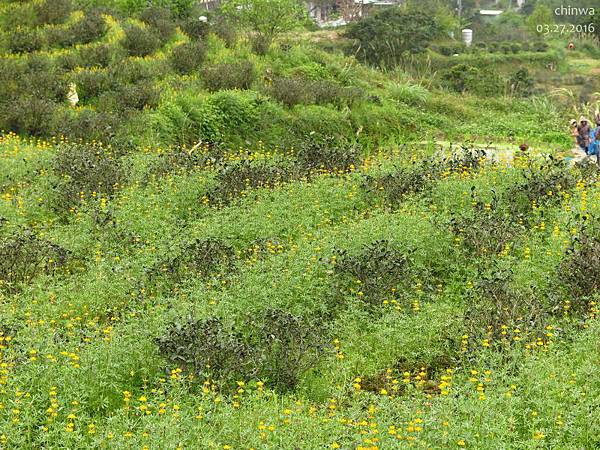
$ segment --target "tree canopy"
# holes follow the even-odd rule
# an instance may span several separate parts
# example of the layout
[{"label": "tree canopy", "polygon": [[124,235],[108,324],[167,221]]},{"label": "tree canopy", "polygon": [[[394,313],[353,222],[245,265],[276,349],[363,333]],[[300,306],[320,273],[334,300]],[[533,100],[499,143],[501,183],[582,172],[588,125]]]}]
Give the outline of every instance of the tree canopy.
[{"label": "tree canopy", "polygon": [[424,51],[432,41],[443,33],[444,29],[434,16],[422,11],[414,9],[394,8],[386,8],[369,17],[350,25],[346,33],[347,38],[355,40],[355,52],[358,59],[373,65],[381,67],[392,67],[400,63],[405,56],[412,53],[419,53]]}]

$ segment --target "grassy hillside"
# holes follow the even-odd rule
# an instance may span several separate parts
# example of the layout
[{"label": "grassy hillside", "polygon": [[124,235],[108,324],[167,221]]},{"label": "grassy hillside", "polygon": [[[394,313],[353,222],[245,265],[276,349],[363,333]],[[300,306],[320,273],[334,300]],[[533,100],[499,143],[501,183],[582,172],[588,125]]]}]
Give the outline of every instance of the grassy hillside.
[{"label": "grassy hillside", "polygon": [[[569,165],[561,158],[573,145],[564,124],[572,110],[543,93],[552,70],[536,64],[530,52],[510,56],[535,74],[535,92],[519,95],[503,89],[483,96],[474,78],[471,91],[455,92],[444,69],[490,57],[501,67],[498,85],[506,87],[512,73],[504,56],[446,56],[433,50],[397,70],[378,71],[343,53],[344,41],[330,32],[293,31],[261,57],[253,54],[244,36],[231,37],[223,29],[197,30],[187,19],[137,7],[135,2],[105,2],[101,11],[76,2],[61,15],[43,15],[44,1],[1,4],[0,113],[0,262],[0,449],[79,448],[201,449],[594,448],[599,445],[598,405],[600,238],[600,181],[594,165]],[[534,149],[506,164],[486,155],[479,144],[495,143],[513,148],[526,141]],[[81,102],[73,109],[64,99],[70,82],[76,83]],[[555,46],[537,54],[540,60],[554,61],[561,53]],[[579,55],[563,64],[596,70]],[[463,149],[450,151],[441,141],[461,144]]]}]

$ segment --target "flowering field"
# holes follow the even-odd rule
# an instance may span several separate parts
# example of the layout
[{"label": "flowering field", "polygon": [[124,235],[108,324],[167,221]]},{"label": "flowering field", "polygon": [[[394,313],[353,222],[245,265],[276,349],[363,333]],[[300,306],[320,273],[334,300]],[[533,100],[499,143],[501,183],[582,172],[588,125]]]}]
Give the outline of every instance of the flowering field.
[{"label": "flowering field", "polygon": [[[316,161],[308,154],[274,154],[259,148],[211,157],[209,149],[198,149],[193,170],[186,157],[160,150],[118,157],[99,147],[28,141],[7,134],[0,143],[2,171],[0,267],[2,278],[0,444],[3,448],[357,448],[448,447],[591,448],[597,444],[598,342],[597,300],[600,194],[596,170],[566,166],[543,155],[517,158],[511,168],[486,162],[482,153],[472,149],[450,155],[414,148],[383,151],[339,165],[334,154]],[[127,173],[118,186],[98,183],[107,174]],[[70,175],[79,165],[89,168],[85,180]],[[167,172],[155,175],[165,158],[173,162]],[[139,170],[142,158],[151,169]]]},{"label": "flowering field", "polygon": [[[446,448],[591,449],[600,447],[600,320],[600,173],[594,165],[571,164],[563,158],[573,145],[566,128],[567,100],[535,91],[562,80],[570,65],[559,46],[487,44],[454,60],[457,42],[439,42],[416,66],[378,70],[347,54],[337,31],[314,32],[301,23],[273,41],[257,40],[258,32],[238,33],[217,11],[201,22],[191,0],[153,2],[120,0],[12,0],[0,3],[0,449],[148,449],[273,450]],[[505,158],[474,142],[496,142]],[[533,148],[511,158],[523,141]],[[471,66],[479,59],[499,73]],[[587,73],[572,72],[568,80],[586,79]]]}]

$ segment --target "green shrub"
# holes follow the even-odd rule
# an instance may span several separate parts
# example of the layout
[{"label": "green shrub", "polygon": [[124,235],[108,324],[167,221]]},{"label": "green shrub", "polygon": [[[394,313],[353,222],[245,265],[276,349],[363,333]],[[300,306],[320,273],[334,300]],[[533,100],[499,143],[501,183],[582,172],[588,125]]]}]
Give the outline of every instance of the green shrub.
[{"label": "green shrub", "polygon": [[302,142],[296,154],[297,164],[301,168],[301,172],[309,172],[317,170],[325,170],[330,172],[345,171],[359,166],[361,152],[359,146],[340,145],[340,141],[331,137],[320,138],[314,138],[307,142]]},{"label": "green shrub", "polygon": [[82,109],[79,111],[74,111],[68,108],[62,115],[58,115],[54,129],[53,134],[66,137],[72,142],[76,142],[80,141],[89,143],[94,142],[109,144],[115,135],[117,128],[121,125],[121,121],[114,114],[87,109]]},{"label": "green shrub", "polygon": [[220,91],[210,96],[209,101],[213,105],[222,113],[227,129],[227,133],[245,135],[253,131],[257,124],[258,116],[257,105],[262,102],[267,100],[252,93],[247,94],[237,91]]},{"label": "green shrub", "polygon": [[108,112],[116,111],[122,113],[126,113],[132,110],[142,110],[148,108],[157,108],[160,98],[160,92],[156,86],[150,81],[142,81],[135,84],[129,84],[121,85],[115,90],[105,92],[99,99],[99,109]]},{"label": "green shrub", "polygon": [[64,101],[68,88],[67,83],[64,77],[64,71],[57,66],[55,64],[50,57],[36,55],[32,55],[28,59],[25,65],[25,71],[21,76],[19,80],[19,86],[22,92],[37,96],[43,99],[58,101]]},{"label": "green shrub", "polygon": [[294,174],[292,169],[283,165],[279,165],[275,166],[264,162],[252,162],[248,160],[243,160],[234,164],[228,165],[221,169],[217,178],[217,185],[206,194],[211,204],[226,205],[250,189],[261,188],[272,188],[293,178]]},{"label": "green shrub", "polygon": [[34,277],[43,273],[48,274],[55,274],[57,270],[66,268],[71,258],[70,252],[58,245],[37,236],[28,229],[17,233],[11,237],[0,239],[0,292],[16,293],[22,285],[31,281]]},{"label": "green shrub", "polygon": [[82,44],[87,44],[95,41],[101,38],[106,34],[108,27],[100,11],[95,9],[85,11],[84,18],[70,26],[69,31],[70,38],[68,43],[69,45]]},{"label": "green shrub", "polygon": [[48,135],[55,118],[56,107],[55,103],[40,97],[28,95],[21,95],[12,101],[10,105],[6,104],[0,109],[0,129],[35,136],[41,136]]},{"label": "green shrub", "polygon": [[232,63],[222,63],[203,69],[201,72],[203,82],[206,89],[212,92],[229,89],[250,89],[256,78],[256,73],[253,63],[249,61],[240,61]]},{"label": "green shrub", "polygon": [[116,48],[109,44],[100,44],[83,47],[79,50],[79,55],[81,59],[81,67],[91,68],[92,67],[100,67],[104,68],[109,66],[116,58]]},{"label": "green shrub", "polygon": [[404,84],[394,84],[389,90],[390,96],[395,100],[412,106],[421,105],[427,101],[430,96],[428,90],[421,86],[406,83]]},{"label": "green shrub", "polygon": [[189,74],[199,69],[202,65],[204,61],[207,49],[204,42],[191,42],[187,43],[181,44],[174,48],[170,56],[170,62],[172,67],[180,74]]},{"label": "green shrub", "polygon": [[288,126],[292,133],[290,136],[286,136],[292,146],[304,142],[321,142],[333,138],[338,141],[341,145],[352,141],[355,138],[352,126],[347,114],[325,106],[311,105],[307,106],[299,105],[292,110],[293,113]]},{"label": "green shrub", "polygon": [[600,230],[597,217],[589,216],[579,221],[576,234],[558,271],[561,282],[566,285],[569,295],[576,300],[574,307],[579,312],[587,312],[588,305],[585,301],[593,298],[600,288]]},{"label": "green shrub", "polygon": [[34,8],[37,19],[37,23],[40,25],[47,24],[62,24],[69,16],[72,9],[72,4],[71,0],[45,0],[40,3],[35,4]]},{"label": "green shrub", "polygon": [[526,97],[532,95],[534,86],[534,79],[530,74],[528,68],[521,68],[511,75],[508,81],[510,88],[512,94]]},{"label": "green shrub", "polygon": [[392,67],[400,63],[407,54],[419,53],[424,51],[433,39],[441,34],[442,28],[436,19],[426,12],[415,10],[407,10],[396,8],[384,8],[363,20],[351,24],[346,33],[346,37],[355,40],[354,51],[358,59],[373,65],[381,67]]},{"label": "green shrub", "polygon": [[223,141],[223,131],[225,127],[224,117],[219,108],[206,100],[187,94],[181,94],[172,99],[161,104],[153,117],[156,130],[162,141],[169,144],[192,145],[200,141],[212,144],[217,144]]},{"label": "green shrub", "polygon": [[356,101],[364,96],[361,89],[349,87],[344,87],[333,81],[327,80],[313,80],[297,77],[290,78],[280,77],[276,77],[268,88],[268,93],[275,99],[287,106],[292,107],[299,104],[333,104],[337,106],[351,105]]},{"label": "green shrub", "polygon": [[180,26],[182,30],[187,36],[193,40],[201,40],[205,39],[208,35],[210,31],[210,26],[208,22],[201,21],[196,17],[190,17],[183,21]]},{"label": "green shrub", "polygon": [[169,69],[168,63],[162,63],[158,61],[154,61],[150,64],[147,64],[142,61],[131,59],[124,59],[126,60],[115,61],[109,68],[109,72],[116,82],[120,84],[135,84],[144,81],[151,81],[161,77],[167,73]]},{"label": "green shrub", "polygon": [[298,384],[302,375],[316,366],[326,347],[322,325],[315,320],[311,320],[276,309],[271,309],[266,311],[257,318],[249,317],[247,321],[249,330],[246,336],[234,327],[226,327],[220,319],[213,317],[203,320],[188,319],[170,324],[164,334],[157,341],[160,352],[169,362],[198,377],[198,381],[215,380],[223,391],[228,392],[237,387],[237,382],[255,379],[265,380],[266,386],[282,392],[293,390]]},{"label": "green shrub", "polygon": [[82,202],[98,196],[112,197],[119,187],[123,185],[126,179],[126,172],[119,159],[106,149],[98,145],[84,144],[63,144],[58,148],[51,165],[53,173],[57,179],[55,191],[55,208],[59,211],[66,212],[72,207],[76,207]]},{"label": "green shrub", "polygon": [[12,31],[11,31],[8,37],[8,47],[11,53],[28,53],[41,50],[44,45],[44,42],[41,33],[36,29],[18,28]]},{"label": "green shrub", "polygon": [[212,277],[221,277],[232,273],[237,268],[237,256],[235,250],[223,240],[213,238],[197,239],[186,245],[174,256],[158,262],[148,273],[150,281],[158,284],[162,283],[163,287],[172,288],[192,278],[208,279]]},{"label": "green shrub", "polygon": [[276,77],[268,89],[269,95],[286,106],[291,107],[300,104],[309,104],[314,102],[315,96],[313,92],[311,91],[312,83],[300,78],[292,78]]},{"label": "green shrub", "polygon": [[141,57],[149,55],[153,53],[160,48],[161,43],[159,37],[149,29],[142,28],[135,25],[128,25],[123,27],[125,35],[124,39],[122,40],[122,44],[130,56],[137,56]]},{"label": "green shrub", "polygon": [[156,31],[162,41],[168,40],[174,33],[176,26],[171,16],[169,9],[161,7],[152,6],[143,10],[140,16],[140,20],[149,26],[151,29]]},{"label": "green shrub", "polygon": [[533,51],[542,53],[548,51],[549,47],[548,43],[544,41],[537,41],[532,44]]},{"label": "green shrub", "polygon": [[72,77],[73,82],[76,84],[79,98],[83,104],[89,103],[93,99],[112,89],[114,87],[114,83],[107,71],[97,70],[82,70],[75,73]]},{"label": "green shrub", "polygon": [[441,72],[442,83],[447,87],[457,92],[469,92],[483,96],[496,96],[504,93],[504,86],[503,81],[497,73],[492,69],[486,68],[482,69],[464,64],[459,64]]},{"label": "green shrub", "polygon": [[391,300],[402,294],[409,286],[414,285],[415,280],[411,268],[411,256],[412,250],[402,250],[385,240],[379,240],[367,245],[357,254],[353,255],[344,250],[337,250],[332,261],[333,269],[335,276],[335,284],[338,295],[342,297],[358,295],[365,303],[371,306],[381,306],[384,300]]}]

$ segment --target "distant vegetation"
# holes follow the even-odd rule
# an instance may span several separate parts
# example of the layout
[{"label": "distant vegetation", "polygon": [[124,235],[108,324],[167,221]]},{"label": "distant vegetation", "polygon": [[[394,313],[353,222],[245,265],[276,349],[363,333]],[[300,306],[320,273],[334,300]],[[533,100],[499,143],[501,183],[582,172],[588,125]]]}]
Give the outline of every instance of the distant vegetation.
[{"label": "distant vegetation", "polygon": [[[383,9],[345,27],[320,29],[308,19],[305,6],[291,0],[230,1],[211,11],[191,0],[17,0],[0,4],[0,269],[0,449],[80,448],[217,449],[575,448],[598,448],[599,424],[594,418],[600,386],[597,380],[600,259],[600,178],[594,164],[572,164],[568,121],[598,107],[599,44],[595,36],[541,37],[531,25],[553,1],[539,0],[488,23],[475,14],[477,1],[464,0],[460,18],[445,0],[409,1],[405,7]],[[467,48],[455,37],[467,25],[474,29],[475,43]],[[337,14],[356,4],[340,4]]]}]

